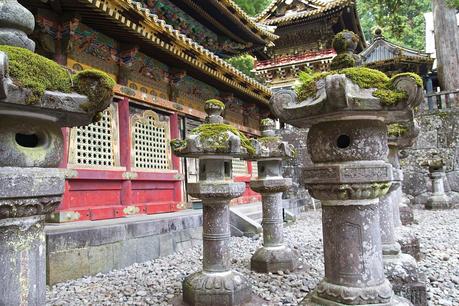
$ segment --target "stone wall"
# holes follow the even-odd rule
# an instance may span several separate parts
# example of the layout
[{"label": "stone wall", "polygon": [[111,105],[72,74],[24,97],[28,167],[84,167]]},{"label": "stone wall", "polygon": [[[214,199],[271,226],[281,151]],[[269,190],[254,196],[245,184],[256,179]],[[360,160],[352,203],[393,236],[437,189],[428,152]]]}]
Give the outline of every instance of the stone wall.
[{"label": "stone wall", "polygon": [[98,221],[93,221],[56,225],[50,225],[46,227],[47,253],[47,284],[52,285],[56,283],[124,268],[135,263],[140,263],[188,249],[197,244],[202,245],[202,215],[200,211],[186,211],[177,213]]},{"label": "stone wall", "polygon": [[424,206],[430,193],[432,190],[431,181],[428,175],[427,169],[419,165],[424,160],[434,151],[438,151],[446,164],[445,190],[455,206],[459,204],[459,109],[452,109],[446,111],[426,112],[417,116],[417,121],[420,127],[420,133],[415,143],[412,148],[400,151],[401,164],[405,176],[403,189],[410,199],[412,204]]}]

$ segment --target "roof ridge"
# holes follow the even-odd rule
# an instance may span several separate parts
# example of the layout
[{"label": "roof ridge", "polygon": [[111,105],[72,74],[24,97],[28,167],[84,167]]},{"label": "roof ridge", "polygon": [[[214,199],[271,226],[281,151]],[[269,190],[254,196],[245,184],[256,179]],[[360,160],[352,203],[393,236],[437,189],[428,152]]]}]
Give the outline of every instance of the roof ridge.
[{"label": "roof ridge", "polygon": [[[266,20],[261,23],[268,25],[277,25],[277,23],[292,21],[299,19],[303,17],[309,17],[323,13],[334,8],[355,3],[355,0],[334,0],[327,3],[323,6],[317,9],[313,10],[296,13],[292,15],[278,17],[270,20]],[[322,2],[324,1],[310,0],[311,1]],[[285,1],[283,0],[277,0],[280,1]]]},{"label": "roof ridge", "polygon": [[[268,14],[272,11],[272,9],[276,7],[286,0],[273,0],[263,11],[256,16],[255,15],[255,19],[259,22],[264,18],[266,18]],[[311,4],[323,7],[327,5],[329,3],[322,0],[303,0],[301,1],[306,1],[311,3]]]}]

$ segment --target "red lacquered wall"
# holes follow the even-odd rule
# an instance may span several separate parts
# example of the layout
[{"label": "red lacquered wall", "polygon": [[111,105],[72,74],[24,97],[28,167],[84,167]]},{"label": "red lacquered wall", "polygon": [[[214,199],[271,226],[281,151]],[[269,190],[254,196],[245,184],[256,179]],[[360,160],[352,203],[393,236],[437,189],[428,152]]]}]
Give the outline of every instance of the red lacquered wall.
[{"label": "red lacquered wall", "polygon": [[[67,168],[67,177],[64,196],[61,204],[58,209],[58,215],[67,212],[74,216],[71,220],[55,220],[58,221],[75,221],[108,219],[124,217],[130,215],[166,213],[177,211],[183,208],[182,183],[185,175],[181,171],[181,159],[173,155],[171,157],[172,170],[161,172],[150,172],[132,168],[131,152],[132,142],[129,106],[129,98],[124,98],[118,101],[119,137],[119,152],[120,166],[115,169],[79,168],[68,164],[69,158],[69,129],[63,129],[65,141],[65,155],[60,168]],[[260,195],[252,191],[249,185],[252,172],[251,162],[248,162],[248,175],[236,177],[234,181],[245,182],[247,186],[246,191],[243,196],[232,201],[232,204],[245,204],[260,201]],[[169,118],[171,139],[180,138],[179,117],[177,113],[171,113]]]}]

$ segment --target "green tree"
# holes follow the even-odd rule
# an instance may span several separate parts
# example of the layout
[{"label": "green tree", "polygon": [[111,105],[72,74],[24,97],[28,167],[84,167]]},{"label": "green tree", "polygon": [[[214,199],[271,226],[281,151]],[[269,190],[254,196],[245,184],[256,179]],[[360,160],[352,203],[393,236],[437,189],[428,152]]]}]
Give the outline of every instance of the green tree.
[{"label": "green tree", "polygon": [[227,61],[237,69],[245,74],[250,77],[256,79],[261,82],[262,80],[257,77],[253,71],[255,58],[248,54],[244,54],[239,56],[227,59]]},{"label": "green tree", "polygon": [[373,36],[373,30],[377,27],[382,28],[387,39],[395,43],[408,47],[420,50],[425,50],[425,26],[424,13],[431,11],[431,0],[358,0],[357,5],[363,30],[367,39],[370,40]]},{"label": "green tree", "polygon": [[236,3],[249,14],[249,15],[254,16],[262,12],[267,6],[271,1],[272,0],[235,0]]}]

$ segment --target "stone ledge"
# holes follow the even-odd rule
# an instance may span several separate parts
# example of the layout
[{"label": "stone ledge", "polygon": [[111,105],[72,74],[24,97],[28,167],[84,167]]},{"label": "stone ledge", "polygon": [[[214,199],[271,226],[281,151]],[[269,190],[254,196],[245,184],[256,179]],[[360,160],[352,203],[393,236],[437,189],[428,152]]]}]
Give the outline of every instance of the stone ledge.
[{"label": "stone ledge", "polygon": [[202,216],[201,211],[184,211],[177,213],[99,221],[92,221],[58,225],[49,225],[45,228],[47,244],[47,284],[50,285],[99,273],[124,268],[135,263],[142,263],[163,256],[170,255],[178,251],[187,249],[200,242],[202,234]]}]

